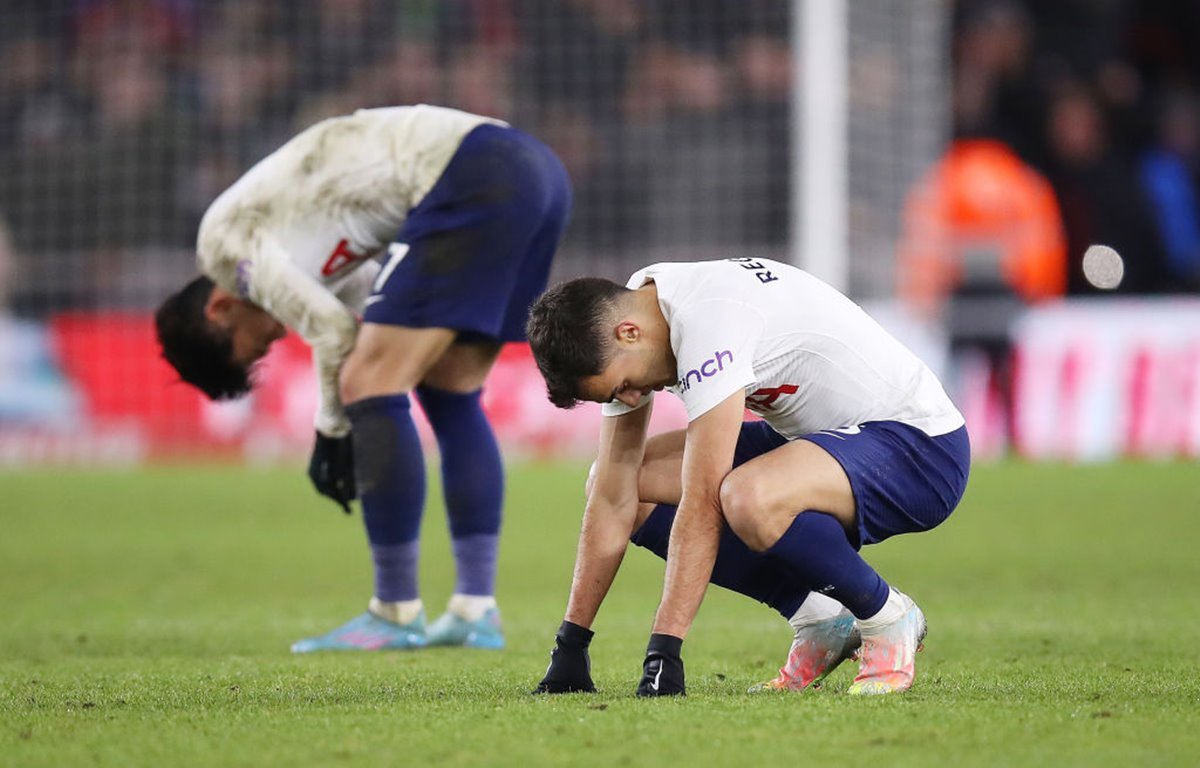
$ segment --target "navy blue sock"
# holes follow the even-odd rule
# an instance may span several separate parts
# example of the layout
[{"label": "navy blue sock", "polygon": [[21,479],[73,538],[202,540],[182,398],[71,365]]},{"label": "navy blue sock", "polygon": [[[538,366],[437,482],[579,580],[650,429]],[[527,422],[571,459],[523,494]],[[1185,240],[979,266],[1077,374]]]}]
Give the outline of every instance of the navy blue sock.
[{"label": "navy blue sock", "polygon": [[356,480],[365,525],[375,565],[375,598],[389,602],[415,599],[419,596],[417,566],[419,553],[418,538],[426,491],[425,466],[419,438],[411,416],[409,397],[405,394],[367,398],[349,405],[346,410],[351,422]]},{"label": "navy blue sock", "polygon": [[492,428],[481,407],[481,391],[458,393],[422,386],[415,391],[437,438],[441,457],[441,473],[457,576],[455,593],[482,596],[493,596],[504,490],[504,477],[501,456]]},{"label": "navy blue sock", "polygon": [[889,586],[858,553],[851,544],[840,522],[829,514],[813,511],[805,511],[798,515],[784,534],[765,554],[792,571],[810,589],[826,594],[844,605],[859,619],[871,617],[882,608],[889,594]]},{"label": "navy blue sock", "polygon": [[[721,536],[717,557],[710,582],[752,598],[773,608],[788,619],[797,611],[809,592],[806,586],[800,584],[792,573],[764,554],[753,552],[726,527]],[[650,550],[661,558],[666,559],[670,533],[676,511],[675,505],[659,504],[631,537],[632,543]]]}]

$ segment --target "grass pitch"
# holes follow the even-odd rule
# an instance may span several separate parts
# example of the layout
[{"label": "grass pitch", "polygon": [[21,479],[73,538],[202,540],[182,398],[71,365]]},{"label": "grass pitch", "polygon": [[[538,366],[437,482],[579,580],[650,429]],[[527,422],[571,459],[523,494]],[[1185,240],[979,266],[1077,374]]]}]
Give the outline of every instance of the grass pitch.
[{"label": "grass pitch", "polygon": [[[632,694],[661,586],[662,562],[633,548],[596,625],[592,664],[600,694],[532,698],[565,605],[581,509],[584,466],[527,464],[511,471],[499,588],[510,648],[501,652],[436,649],[406,653],[294,657],[287,650],[292,640],[327,629],[364,609],[372,584],[361,524],[312,494],[300,469],[164,468],[135,472],[0,474],[0,765],[541,765],[869,764],[874,765],[1195,765],[1200,751],[1200,579],[1200,468],[1187,464],[1074,467],[1009,464],[976,467],[965,501],[949,522],[931,533],[895,539],[865,551],[884,576],[919,600],[931,624],[915,688],[906,695],[863,700],[842,695],[854,672],[847,663],[820,692],[749,696],[745,687],[773,675],[790,643],[787,625],[769,609],[719,589],[710,591],[684,652],[690,695],[684,700],[636,700]],[[426,519],[422,574],[425,603],[435,616],[453,588],[444,517],[435,496]]]}]

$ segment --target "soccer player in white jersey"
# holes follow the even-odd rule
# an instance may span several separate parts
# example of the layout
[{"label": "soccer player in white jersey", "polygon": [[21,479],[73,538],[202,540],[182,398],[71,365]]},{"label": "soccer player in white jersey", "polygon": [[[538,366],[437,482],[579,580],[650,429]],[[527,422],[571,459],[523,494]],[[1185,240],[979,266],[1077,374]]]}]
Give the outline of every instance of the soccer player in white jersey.
[{"label": "soccer player in white jersey", "polygon": [[[504,342],[522,340],[529,306],[542,290],[569,212],[572,194],[563,166],[547,146],[503,122],[450,109],[422,105],[364,110],[322,122],[304,131],[248,171],[213,203],[201,222],[198,239],[199,276],[160,306],[155,321],[164,356],[184,379],[215,399],[239,397],[251,389],[253,366],[289,326],[313,348],[320,388],[310,475],[317,489],[350,511],[349,501],[359,497],[374,563],[375,587],[366,612],[326,634],[296,642],[294,652],[458,645],[499,649],[505,643],[493,591],[504,484],[501,456],[480,402],[480,389]],[[425,465],[410,410],[409,393],[415,393],[437,437],[458,582],[447,612],[427,628],[417,585],[418,536],[425,496]]]},{"label": "soccer player in white jersey", "polygon": [[[793,644],[778,677],[755,688],[802,689],[819,682],[858,647],[859,671],[848,692],[878,694],[906,690],[914,680],[914,655],[925,637],[926,619],[911,598],[889,586],[858,553],[860,547],[902,533],[927,530],[941,523],[957,505],[968,479],[970,451],[963,418],[930,370],[848,298],[803,270],[765,259],[734,258],[722,261],[652,265],[634,274],[626,286],[588,277],[554,287],[534,304],[526,331],[553,403],[566,408],[581,400],[605,403],[599,452],[591,477],[569,600],[540,692],[593,690],[588,655],[592,623],[631,540],[667,559],[664,585],[637,693],[644,696],[685,693],[681,648],[710,580],[779,609],[793,627]],[[653,393],[665,388],[681,398],[687,408],[688,428],[646,439]],[[742,421],[747,407],[763,420]]]}]

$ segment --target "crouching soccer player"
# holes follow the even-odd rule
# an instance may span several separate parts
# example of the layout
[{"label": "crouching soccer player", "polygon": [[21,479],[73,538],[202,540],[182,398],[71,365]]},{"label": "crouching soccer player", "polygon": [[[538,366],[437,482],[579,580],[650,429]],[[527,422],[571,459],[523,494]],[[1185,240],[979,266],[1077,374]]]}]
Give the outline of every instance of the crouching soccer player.
[{"label": "crouching soccer player", "polygon": [[[818,683],[858,647],[859,671],[848,691],[857,695],[903,691],[914,683],[914,657],[926,633],[925,616],[908,596],[892,587],[859,555],[859,548],[897,534],[929,530],[945,520],[960,500],[969,474],[970,450],[963,419],[929,369],[844,295],[799,269],[773,261],[738,258],[723,261],[653,265],[633,274],[626,287],[591,277],[555,286],[534,304],[526,331],[553,403],[568,408],[580,400],[604,402],[600,446],[591,477],[569,600],[540,692],[594,690],[587,657],[593,621],[631,540],[667,559],[664,586],[636,693],[645,696],[686,693],[681,648],[710,581],[769,604],[791,622],[794,641],[778,677],[757,687],[799,690]],[[690,420],[686,429],[646,439],[653,392],[667,388],[683,400]],[[761,416],[763,421],[742,422],[745,407]]]},{"label": "crouching soccer player", "polygon": [[[364,110],[315,124],[256,165],[214,202],[201,222],[198,241],[199,276],[160,306],[155,321],[164,356],[183,378],[214,399],[236,398],[250,391],[252,367],[290,326],[312,346],[321,390],[310,475],[318,491],[350,511],[349,501],[359,497],[374,563],[375,587],[367,612],[327,634],[299,641],[292,650],[411,648],[430,644],[499,648],[505,644],[493,592],[503,491],[502,457],[480,404],[481,386],[505,341],[523,340],[528,307],[542,290],[569,212],[571,192],[563,165],[545,145],[498,120],[422,105]],[[425,469],[408,393],[415,393],[437,437],[457,578],[447,612],[427,628],[418,589],[418,534],[425,498]]]}]

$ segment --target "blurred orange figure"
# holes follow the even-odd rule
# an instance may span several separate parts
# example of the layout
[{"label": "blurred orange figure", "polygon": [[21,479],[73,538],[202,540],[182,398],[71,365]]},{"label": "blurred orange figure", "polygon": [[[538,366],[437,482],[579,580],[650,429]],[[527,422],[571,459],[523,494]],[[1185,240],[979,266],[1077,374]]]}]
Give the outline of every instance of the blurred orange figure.
[{"label": "blurred orange figure", "polygon": [[925,315],[938,315],[949,295],[960,291],[975,292],[1012,291],[1029,304],[1064,294],[1067,283],[1067,247],[1058,203],[1049,182],[1003,143],[988,139],[961,139],[953,142],[944,156],[920,179],[909,194],[904,213],[904,234],[898,251],[900,296]]}]

